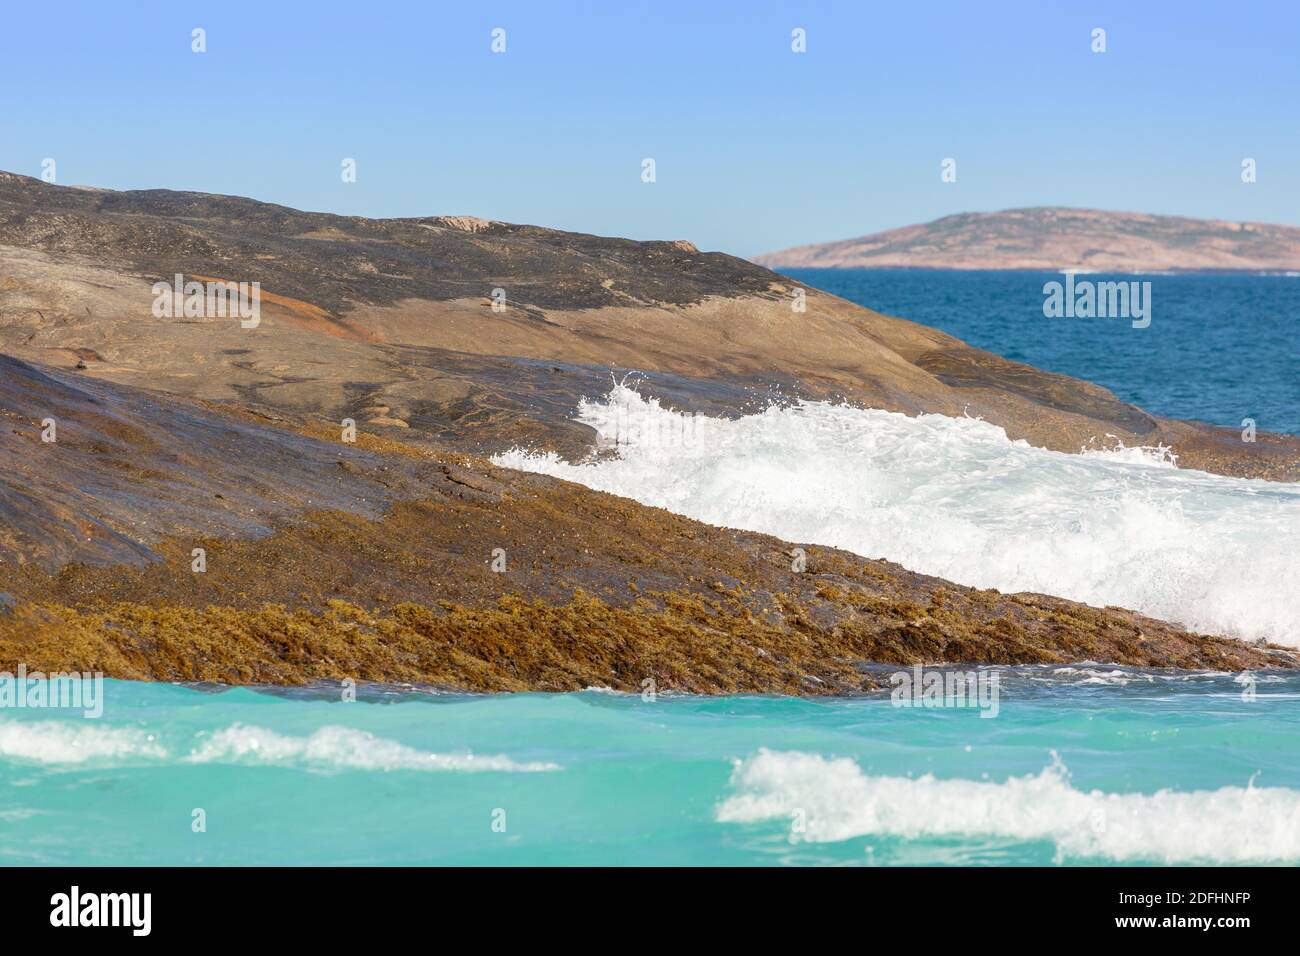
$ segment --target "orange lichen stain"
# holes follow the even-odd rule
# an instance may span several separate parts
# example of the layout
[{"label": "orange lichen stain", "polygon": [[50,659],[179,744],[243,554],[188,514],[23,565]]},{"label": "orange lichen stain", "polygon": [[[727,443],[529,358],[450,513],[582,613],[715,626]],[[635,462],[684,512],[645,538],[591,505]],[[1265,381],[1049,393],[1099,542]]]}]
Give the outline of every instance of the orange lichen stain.
[{"label": "orange lichen stain", "polygon": [[[272,315],[297,327],[343,340],[376,343],[381,341],[378,337],[359,329],[340,319],[325,309],[311,303],[274,293],[261,288],[259,292],[259,300],[263,308],[270,306]],[[237,280],[203,275],[192,275],[193,279],[204,282],[233,282]]]}]

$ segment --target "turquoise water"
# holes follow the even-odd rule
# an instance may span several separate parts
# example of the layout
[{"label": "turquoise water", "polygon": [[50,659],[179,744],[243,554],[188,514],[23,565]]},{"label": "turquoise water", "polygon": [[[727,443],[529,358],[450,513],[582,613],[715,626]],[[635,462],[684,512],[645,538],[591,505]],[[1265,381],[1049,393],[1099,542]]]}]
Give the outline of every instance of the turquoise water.
[{"label": "turquoise water", "polygon": [[784,269],[798,280],[879,311],[935,327],[1004,357],[1104,385],[1122,399],[1157,414],[1240,428],[1243,418],[1253,417],[1259,430],[1300,434],[1300,275],[1211,275],[1079,276],[1093,281],[1151,281],[1151,326],[1137,329],[1123,319],[1044,318],[1043,283],[1062,279],[1060,273],[927,270]]},{"label": "turquoise water", "polygon": [[1300,677],[1261,673],[1253,685],[1228,675],[1163,673],[1103,667],[1001,669],[996,710],[894,706],[888,694],[862,699],[640,697],[601,692],[481,697],[363,688],[360,700],[344,702],[336,688],[276,693],[106,681],[102,719],[54,709],[0,709],[0,860],[9,864],[1069,864],[1300,861]]}]

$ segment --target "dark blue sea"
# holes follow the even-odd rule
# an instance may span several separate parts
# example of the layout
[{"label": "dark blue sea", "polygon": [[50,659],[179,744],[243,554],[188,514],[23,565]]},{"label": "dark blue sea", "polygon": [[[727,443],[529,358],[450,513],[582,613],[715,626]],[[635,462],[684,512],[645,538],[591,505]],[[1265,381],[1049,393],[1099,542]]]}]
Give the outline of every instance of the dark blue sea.
[{"label": "dark blue sea", "polygon": [[1124,318],[1045,318],[1043,284],[1062,280],[1060,273],[913,270],[787,269],[785,273],[809,285],[884,313],[934,327],[1007,358],[1101,384],[1123,399],[1156,414],[1240,428],[1244,418],[1253,418],[1259,430],[1300,434],[1300,275],[1216,275],[1076,276],[1079,281],[1151,281],[1151,323],[1140,329]]}]

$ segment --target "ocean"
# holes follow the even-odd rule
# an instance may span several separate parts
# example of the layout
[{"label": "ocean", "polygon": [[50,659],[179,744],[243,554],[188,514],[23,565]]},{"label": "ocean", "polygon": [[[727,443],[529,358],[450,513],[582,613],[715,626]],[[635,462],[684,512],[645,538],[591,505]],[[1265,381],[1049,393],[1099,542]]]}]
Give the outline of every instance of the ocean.
[{"label": "ocean", "polygon": [[[989,695],[827,699],[643,697],[605,692],[476,696],[364,686],[352,702],[336,686],[274,691],[105,681],[101,718],[53,708],[0,708],[0,861],[10,864],[766,864],[770,865],[1300,863],[1300,675],[1149,672],[1102,663],[979,670],[972,675]],[[620,456],[581,464],[516,448],[497,463],[559,476],[707,521],[850,550],[975,586],[1042,591],[1096,604],[1120,604],[1206,631],[1300,646],[1300,486],[1221,477],[1178,468],[1163,451],[1137,448],[1073,456],[1032,448],[984,422],[805,403],[730,420],[682,416],[621,385],[574,409]],[[1120,321],[1043,318],[1040,275],[820,272],[799,278],[886,312],[934,325],[1006,356],[1100,382],[1155,412],[1234,425],[1253,415],[1260,429],[1299,432],[1296,322],[1299,280],[1286,277],[1153,277],[1152,325],[1140,330]]]},{"label": "ocean", "polygon": [[11,711],[0,724],[0,860],[8,864],[167,864],[768,865],[1293,863],[1300,860],[1300,763],[1293,758],[1300,727],[1300,677],[1157,673],[1101,666],[1008,668],[1000,671],[995,718],[976,708],[896,705],[889,694],[866,699],[642,697],[598,691],[477,697],[372,689],[345,703],[338,688],[269,692],[107,681],[101,719],[48,710]]},{"label": "ocean", "polygon": [[784,273],[817,288],[881,312],[931,326],[1006,358],[1104,385],[1120,398],[1162,416],[1197,420],[1240,429],[1244,418],[1253,418],[1259,430],[1300,435],[1300,275],[1123,275],[1077,274],[1078,280],[1151,282],[1151,322],[1143,329],[1124,319],[1045,317],[1043,286],[1063,279],[1060,273],[931,270],[789,269]]}]

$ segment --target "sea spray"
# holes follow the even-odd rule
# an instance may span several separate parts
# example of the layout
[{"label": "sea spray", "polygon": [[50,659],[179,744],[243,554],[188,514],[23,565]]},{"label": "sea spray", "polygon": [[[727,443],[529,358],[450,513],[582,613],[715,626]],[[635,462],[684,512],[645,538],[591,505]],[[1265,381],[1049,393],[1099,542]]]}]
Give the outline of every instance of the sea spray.
[{"label": "sea spray", "polygon": [[835,546],[972,586],[1051,594],[1092,604],[1126,606],[1200,631],[1300,646],[1300,485],[1217,476],[1175,467],[1168,449],[1123,449],[1074,455],[1035,448],[983,420],[932,415],[913,416],[809,401],[734,419],[693,416],[690,442],[637,444],[635,435],[669,435],[681,429],[668,420],[679,414],[621,385],[600,401],[583,401],[577,418],[594,428],[603,442],[620,435],[619,456],[579,464],[518,449],[494,457],[495,464],[551,474],[713,524],[767,533],[789,540]]}]

